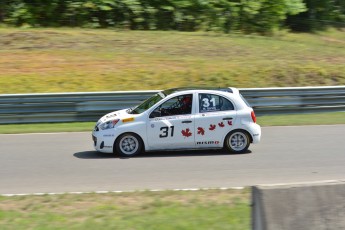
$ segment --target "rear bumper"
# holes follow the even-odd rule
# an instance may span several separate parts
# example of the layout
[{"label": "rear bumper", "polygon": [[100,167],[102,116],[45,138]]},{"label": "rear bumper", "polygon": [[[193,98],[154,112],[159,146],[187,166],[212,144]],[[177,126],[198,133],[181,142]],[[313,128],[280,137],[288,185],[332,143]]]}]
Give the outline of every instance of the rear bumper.
[{"label": "rear bumper", "polygon": [[258,124],[254,123],[255,124],[252,124],[250,129],[251,131],[252,141],[253,139],[252,143],[255,144],[260,142],[261,138],[261,128]]}]

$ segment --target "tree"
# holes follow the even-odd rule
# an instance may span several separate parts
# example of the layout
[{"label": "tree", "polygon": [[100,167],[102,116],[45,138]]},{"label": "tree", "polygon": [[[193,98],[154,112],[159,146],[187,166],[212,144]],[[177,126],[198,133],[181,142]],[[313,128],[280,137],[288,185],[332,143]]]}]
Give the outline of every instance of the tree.
[{"label": "tree", "polygon": [[335,26],[344,26],[345,20],[345,0],[304,0],[308,10],[305,12],[288,18],[287,23],[293,30],[302,31],[311,31],[326,28],[324,27],[328,25]]}]

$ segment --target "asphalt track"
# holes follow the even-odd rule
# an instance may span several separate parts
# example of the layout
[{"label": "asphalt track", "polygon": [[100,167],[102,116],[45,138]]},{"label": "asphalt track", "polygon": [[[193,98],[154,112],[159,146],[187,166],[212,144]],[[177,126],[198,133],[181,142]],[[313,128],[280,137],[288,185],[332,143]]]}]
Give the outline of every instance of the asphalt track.
[{"label": "asphalt track", "polygon": [[119,158],[109,154],[96,153],[92,148],[91,133],[22,134],[16,135],[0,135],[0,194],[49,193],[107,191],[121,191],[163,189],[207,188],[240,187],[261,184],[294,183],[328,180],[345,180],[345,125],[329,126],[271,127],[263,128],[262,142],[256,145],[251,145],[249,153],[233,155],[218,151],[159,152],[143,154],[134,158]]}]

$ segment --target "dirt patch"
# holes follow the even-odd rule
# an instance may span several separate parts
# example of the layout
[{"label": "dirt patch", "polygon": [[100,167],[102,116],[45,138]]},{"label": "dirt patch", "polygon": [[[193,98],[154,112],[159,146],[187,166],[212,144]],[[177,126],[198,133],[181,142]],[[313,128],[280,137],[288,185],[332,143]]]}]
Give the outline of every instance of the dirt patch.
[{"label": "dirt patch", "polygon": [[340,40],[335,38],[327,37],[322,37],[322,40],[327,42],[340,44],[345,45],[345,41],[344,40]]}]

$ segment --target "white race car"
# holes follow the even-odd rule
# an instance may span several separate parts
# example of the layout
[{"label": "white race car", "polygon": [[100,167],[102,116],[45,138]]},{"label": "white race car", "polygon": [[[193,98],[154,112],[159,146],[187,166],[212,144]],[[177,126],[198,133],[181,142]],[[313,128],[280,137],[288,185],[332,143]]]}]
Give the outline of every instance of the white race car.
[{"label": "white race car", "polygon": [[133,156],[143,151],[172,150],[201,149],[219,149],[224,148],[231,152],[238,153],[242,153],[246,151],[251,143],[259,143],[261,136],[261,128],[256,122],[256,118],[253,110],[239,92],[236,88],[211,89],[181,88],[177,88],[159,92],[136,107],[117,111],[108,114],[102,117],[97,123],[92,134],[95,149],[100,152],[113,153],[128,157]]}]

